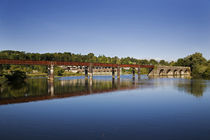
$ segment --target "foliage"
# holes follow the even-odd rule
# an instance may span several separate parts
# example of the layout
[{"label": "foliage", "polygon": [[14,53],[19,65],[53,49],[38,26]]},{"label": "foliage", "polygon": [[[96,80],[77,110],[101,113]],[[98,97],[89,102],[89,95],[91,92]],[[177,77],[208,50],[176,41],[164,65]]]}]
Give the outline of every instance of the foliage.
[{"label": "foliage", "polygon": [[210,79],[210,65],[208,65],[208,67],[202,75],[202,77],[204,77],[208,79]]},{"label": "foliage", "polygon": [[0,76],[3,76],[3,65],[0,65]]},{"label": "foliage", "polygon": [[62,67],[57,67],[57,65],[54,69],[54,73],[55,75],[62,76],[64,72],[64,69],[60,68]]},{"label": "foliage", "polygon": [[168,66],[170,64],[168,62],[164,60],[160,60],[159,64],[164,66]]},{"label": "foliage", "polygon": [[210,64],[208,59],[208,61],[203,57],[201,53],[194,53],[194,54],[187,56],[188,57],[178,59],[176,63],[173,65],[178,66],[186,66],[190,67],[192,72],[192,76],[195,78],[210,78],[209,76],[210,74]]},{"label": "foliage", "polygon": [[[148,65],[153,64],[151,65],[158,64],[158,63],[156,60],[152,59],[149,61],[145,59],[142,60],[130,57],[120,58],[116,56],[114,57],[107,57],[103,55],[96,56],[92,53],[86,54],[88,55],[74,54],[69,52],[59,53],[46,53],[42,54],[36,53],[26,53],[22,51],[18,51],[6,50],[4,51],[0,51],[0,59],[7,59],[26,60],[34,60],[53,61],[59,61],[78,62],[93,62],[104,63],[123,64],[137,64]],[[4,65],[4,67],[10,67],[10,65]],[[34,66],[33,68],[35,68]]]},{"label": "foliage", "polygon": [[[116,56],[114,57],[107,57],[103,55],[96,56],[92,53],[90,53],[86,55],[76,54],[68,52],[60,53],[45,53],[41,54],[37,53],[27,53],[22,51],[18,51],[7,50],[3,51],[0,51],[0,59],[6,59],[27,60],[33,60],[54,61],[58,61],[79,62],[92,62],[103,63],[124,64],[132,64],[149,65],[153,65],[158,66],[156,65],[175,66],[188,66],[191,68],[192,72],[192,76],[195,77],[209,78],[210,72],[210,60],[207,61],[202,55],[201,53],[196,53],[188,56],[184,58],[181,58],[176,61],[172,61],[170,62],[163,60],[157,61],[153,59],[148,60],[146,59],[137,59],[132,57],[128,57],[120,58]],[[20,70],[25,72],[28,74],[33,74],[33,71],[37,71],[37,73],[47,73],[47,67],[45,66],[24,65],[0,65],[0,76],[11,71]],[[61,68],[56,67],[55,74],[61,76],[65,73],[64,72]],[[143,73],[147,72],[149,70],[143,70]]]},{"label": "foliage", "polygon": [[[74,54],[69,52],[59,53],[46,53],[42,54],[36,53],[26,53],[22,51],[18,51],[7,50],[3,51],[0,51],[0,59],[7,59],[26,60],[30,60],[55,61],[59,61],[78,62],[89,62],[104,63],[123,64],[132,64],[151,65],[157,65],[160,63],[159,62],[153,59],[149,61],[145,59],[141,60],[130,57],[120,58],[116,56],[114,57],[107,57],[103,55],[96,56],[92,53],[86,54],[88,55]],[[8,74],[11,71],[20,70],[25,72],[29,75],[35,75],[38,73],[47,73],[47,68],[46,66],[34,65],[0,65],[0,76],[4,73]],[[58,67],[55,67],[55,75],[62,76],[64,73],[63,69]],[[36,72],[34,74],[34,71],[38,71]]]},{"label": "foliage", "polygon": [[23,82],[26,78],[26,73],[22,71],[18,70],[14,71],[12,71],[11,74],[7,75],[4,76],[8,79],[9,82]]},{"label": "foliage", "polygon": [[154,59],[150,59],[149,63],[153,65],[157,65],[158,63],[159,62]]}]

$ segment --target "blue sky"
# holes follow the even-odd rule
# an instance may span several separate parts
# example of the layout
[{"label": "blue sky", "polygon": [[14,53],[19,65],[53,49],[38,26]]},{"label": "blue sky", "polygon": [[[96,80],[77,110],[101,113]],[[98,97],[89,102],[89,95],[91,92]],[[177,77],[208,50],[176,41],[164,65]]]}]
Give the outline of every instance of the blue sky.
[{"label": "blue sky", "polygon": [[150,58],[172,60],[176,60],[177,58],[184,57],[195,52],[201,52],[208,59],[210,59],[210,0],[0,0],[0,50],[16,50],[30,52],[37,52],[41,53],[52,52],[69,52],[85,54],[92,52],[97,55],[100,55],[124,57],[128,56],[138,58]]}]

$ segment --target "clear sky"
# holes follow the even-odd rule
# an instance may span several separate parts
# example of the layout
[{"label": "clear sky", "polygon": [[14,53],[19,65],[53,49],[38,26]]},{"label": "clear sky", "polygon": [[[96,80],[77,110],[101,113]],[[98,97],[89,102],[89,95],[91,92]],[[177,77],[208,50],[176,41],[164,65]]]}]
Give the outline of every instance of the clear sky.
[{"label": "clear sky", "polygon": [[0,50],[13,50],[44,53],[49,52],[69,52],[85,54],[92,52],[97,55],[103,54],[107,56],[113,56],[124,57],[128,56],[138,58],[150,58],[172,60],[176,60],[177,58],[184,57],[195,52],[201,52],[208,59],[210,59],[210,0],[0,0]]}]

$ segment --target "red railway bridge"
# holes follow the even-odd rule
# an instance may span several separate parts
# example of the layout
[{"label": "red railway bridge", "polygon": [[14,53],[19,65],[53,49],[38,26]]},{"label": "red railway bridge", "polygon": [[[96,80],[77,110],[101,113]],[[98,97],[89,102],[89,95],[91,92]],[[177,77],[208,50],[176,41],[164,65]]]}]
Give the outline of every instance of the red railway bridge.
[{"label": "red railway bridge", "polygon": [[96,67],[108,67],[112,68],[112,77],[115,78],[115,68],[117,72],[117,77],[119,80],[120,76],[120,68],[127,67],[133,68],[132,69],[133,77],[135,77],[135,72],[137,68],[138,79],[139,77],[140,79],[140,68],[149,68],[151,72],[151,70],[155,67],[152,65],[147,65],[129,64],[117,64],[99,63],[81,62],[70,62],[52,61],[43,61],[25,60],[14,60],[4,59],[0,59],[0,64],[6,64],[23,65],[44,65],[48,66],[48,78],[51,80],[55,79],[54,78],[54,66],[84,66],[85,68],[85,76],[87,79],[89,74],[89,78],[92,79],[93,75],[93,68]]}]

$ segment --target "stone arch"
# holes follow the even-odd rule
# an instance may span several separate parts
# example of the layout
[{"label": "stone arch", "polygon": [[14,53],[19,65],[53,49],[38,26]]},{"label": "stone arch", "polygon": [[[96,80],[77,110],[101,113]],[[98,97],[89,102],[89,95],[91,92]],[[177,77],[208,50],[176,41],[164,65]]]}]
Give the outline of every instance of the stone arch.
[{"label": "stone arch", "polygon": [[179,72],[176,68],[173,73],[175,75],[179,75]]},{"label": "stone arch", "polygon": [[167,75],[169,76],[173,75],[173,71],[170,69],[169,68],[166,72]]},{"label": "stone arch", "polygon": [[163,76],[165,72],[164,69],[160,69],[159,74],[161,76]]},{"label": "stone arch", "polygon": [[190,75],[190,70],[189,69],[185,69],[184,74],[185,75]]},{"label": "stone arch", "polygon": [[180,75],[184,75],[184,70],[182,69],[179,71]]}]

